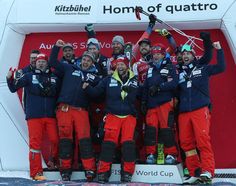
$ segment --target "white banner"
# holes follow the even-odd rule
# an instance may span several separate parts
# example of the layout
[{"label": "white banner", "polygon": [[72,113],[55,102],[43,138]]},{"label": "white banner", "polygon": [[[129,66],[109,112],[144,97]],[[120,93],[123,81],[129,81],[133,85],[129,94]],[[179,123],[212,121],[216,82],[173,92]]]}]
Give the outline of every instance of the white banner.
[{"label": "white banner", "polygon": [[93,0],[85,1],[80,1],[76,0],[66,1],[67,0],[62,1],[52,0],[54,1],[40,0],[17,0],[18,5],[15,6],[17,14],[17,22],[20,23],[91,23],[96,22],[97,14],[97,1]]}]

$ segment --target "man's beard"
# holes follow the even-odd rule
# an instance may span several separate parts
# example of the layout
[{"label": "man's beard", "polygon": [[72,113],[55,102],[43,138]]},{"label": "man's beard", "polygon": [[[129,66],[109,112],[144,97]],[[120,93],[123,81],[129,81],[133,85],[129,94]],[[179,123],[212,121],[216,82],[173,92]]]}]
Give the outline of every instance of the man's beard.
[{"label": "man's beard", "polygon": [[145,49],[142,49],[141,51],[141,55],[145,56],[146,55],[150,52],[149,51]]}]

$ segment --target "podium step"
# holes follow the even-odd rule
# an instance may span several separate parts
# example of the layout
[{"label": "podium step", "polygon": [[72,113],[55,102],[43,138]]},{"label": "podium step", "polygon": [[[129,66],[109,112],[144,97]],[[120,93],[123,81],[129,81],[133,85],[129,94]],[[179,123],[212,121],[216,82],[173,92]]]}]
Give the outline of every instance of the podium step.
[{"label": "podium step", "polygon": [[[172,165],[145,165],[137,164],[135,168],[135,170],[134,174],[132,178],[132,182],[151,183],[167,183],[182,184],[183,172],[182,164]],[[111,182],[119,182],[120,180],[120,164],[113,164],[112,167],[112,172],[111,176],[109,180]],[[46,176],[48,180],[61,180],[60,172],[44,171],[44,175]],[[72,174],[71,180],[86,180],[85,176],[83,171],[74,171]]]}]

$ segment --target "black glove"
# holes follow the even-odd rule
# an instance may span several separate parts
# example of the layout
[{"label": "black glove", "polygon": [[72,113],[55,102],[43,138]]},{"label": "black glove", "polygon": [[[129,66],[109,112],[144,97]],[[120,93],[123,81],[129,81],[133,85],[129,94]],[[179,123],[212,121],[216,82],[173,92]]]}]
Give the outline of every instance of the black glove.
[{"label": "black glove", "polygon": [[189,76],[185,74],[184,77],[187,82],[188,80],[189,82],[190,78]]},{"label": "black glove", "polygon": [[208,32],[200,32],[200,38],[204,40],[209,40],[207,41],[211,40],[210,35],[210,33]]},{"label": "black glove", "polygon": [[132,91],[130,90],[133,88],[129,87],[131,86],[125,85],[121,87],[121,91],[122,90],[128,93]]},{"label": "black glove", "polygon": [[21,70],[16,70],[14,74],[12,75],[14,75],[14,79],[17,80],[19,80],[23,75],[23,71]]},{"label": "black glove", "polygon": [[149,90],[149,95],[152,97],[160,91],[160,88],[156,85],[154,85],[150,87]]},{"label": "black glove", "polygon": [[95,33],[93,24],[87,24],[85,27],[85,29],[89,38],[95,38],[96,37],[96,33]]},{"label": "black glove", "polygon": [[104,137],[105,131],[104,133],[104,128],[105,122],[103,121],[102,120],[99,124],[98,129],[96,135],[97,139],[100,139],[102,141]]},{"label": "black glove", "polygon": [[156,16],[154,14],[150,14],[149,17],[149,26],[151,26],[153,28],[155,26],[156,20]]},{"label": "black glove", "polygon": [[142,101],[141,104],[141,113],[144,115],[146,115],[147,111],[147,105],[145,101]]},{"label": "black glove", "polygon": [[52,96],[52,92],[50,87],[45,87],[41,89],[41,95],[45,97],[50,96]]},{"label": "black glove", "polygon": [[202,32],[200,33],[200,37],[203,41],[203,43],[205,48],[212,47],[213,47],[212,44],[211,38],[210,37],[210,33],[208,32]]}]

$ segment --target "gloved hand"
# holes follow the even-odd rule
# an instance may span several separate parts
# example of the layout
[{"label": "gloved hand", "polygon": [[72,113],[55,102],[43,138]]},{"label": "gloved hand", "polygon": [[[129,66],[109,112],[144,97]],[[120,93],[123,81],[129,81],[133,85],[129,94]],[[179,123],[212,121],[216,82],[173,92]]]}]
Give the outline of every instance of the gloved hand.
[{"label": "gloved hand", "polygon": [[[104,138],[104,126],[102,127],[99,126],[98,131],[97,129],[96,137],[101,140]],[[98,124],[101,125],[105,125],[103,124]]]},{"label": "gloved hand", "polygon": [[165,37],[170,37],[171,35],[171,33],[166,29],[162,29],[160,34]]},{"label": "gloved hand", "polygon": [[211,40],[210,35],[210,33],[208,32],[200,32],[200,38],[204,40],[208,40],[207,41]]},{"label": "gloved hand", "polygon": [[17,69],[14,73],[14,78],[15,80],[19,80],[23,75],[23,72],[20,68],[18,71]]},{"label": "gloved hand", "polygon": [[87,24],[85,27],[85,30],[88,32],[94,31],[94,27],[93,24],[89,23],[91,24]]},{"label": "gloved hand", "polygon": [[147,111],[147,105],[145,101],[142,101],[141,104],[141,113],[144,115],[146,115]]},{"label": "gloved hand", "polygon": [[17,69],[15,69],[12,67],[11,67],[8,72],[6,78],[9,80],[13,80],[14,78],[14,74],[16,70]]},{"label": "gloved hand", "polygon": [[152,97],[160,91],[160,90],[159,86],[155,85],[154,85],[150,87],[149,90],[149,95]]},{"label": "gloved hand", "polygon": [[156,16],[154,14],[150,14],[149,17],[149,26],[151,26],[153,28],[155,26],[156,20]]},{"label": "gloved hand", "polygon": [[45,87],[41,89],[41,95],[46,97],[47,96],[51,96],[52,95],[51,92],[51,88],[49,87]]},{"label": "gloved hand", "polygon": [[121,87],[121,91],[122,90],[128,93],[132,91],[130,90],[133,88],[129,87],[131,86],[125,85]]},{"label": "gloved hand", "polygon": [[99,123],[97,132],[96,133],[97,140],[98,139],[102,141],[104,137],[105,132],[104,128],[106,117],[105,115],[103,119],[100,123]]},{"label": "gloved hand", "polygon": [[166,29],[155,29],[155,33],[156,32],[160,35],[167,38],[167,39],[171,37],[172,36],[170,32]]},{"label": "gloved hand", "polygon": [[92,24],[87,24],[85,27],[85,29],[89,38],[96,38],[96,34],[94,30],[94,25]]}]

